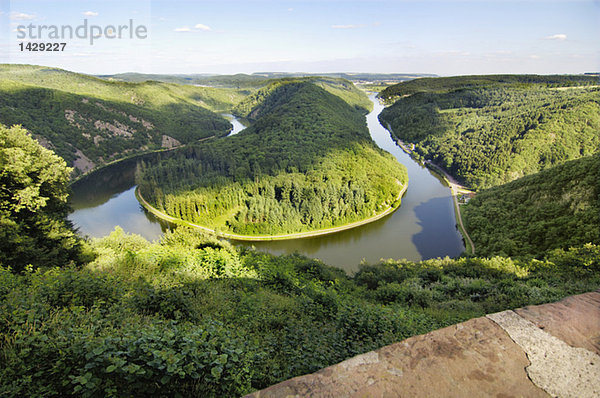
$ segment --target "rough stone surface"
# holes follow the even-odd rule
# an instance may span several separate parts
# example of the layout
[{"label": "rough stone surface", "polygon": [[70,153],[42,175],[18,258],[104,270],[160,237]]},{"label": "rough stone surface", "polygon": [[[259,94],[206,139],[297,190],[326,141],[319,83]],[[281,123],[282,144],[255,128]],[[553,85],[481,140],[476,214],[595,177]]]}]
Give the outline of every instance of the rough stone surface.
[{"label": "rough stone surface", "polygon": [[520,316],[530,321],[548,333],[564,341],[571,346],[585,348],[600,355],[600,291],[565,298],[557,303],[534,306],[530,306],[514,311]]},{"label": "rough stone surface", "polygon": [[534,385],[527,376],[525,369],[529,364],[525,354],[497,324],[485,318],[478,318],[466,322],[412,338],[347,360],[313,374],[294,378],[250,395],[250,397],[430,397],[548,397],[546,393]]},{"label": "rough stone surface", "polygon": [[250,395],[250,397],[435,397],[536,397],[549,395],[559,397],[600,397],[600,296],[599,291],[566,298],[559,302],[493,314],[406,340],[350,359],[312,374],[291,379]]},{"label": "rough stone surface", "polygon": [[527,372],[531,380],[538,386],[553,396],[579,398],[592,397],[600,397],[600,357],[596,354],[583,348],[574,348],[536,326],[536,325],[510,310],[486,316],[505,330],[512,339],[516,343],[524,350],[531,363],[527,368]]}]

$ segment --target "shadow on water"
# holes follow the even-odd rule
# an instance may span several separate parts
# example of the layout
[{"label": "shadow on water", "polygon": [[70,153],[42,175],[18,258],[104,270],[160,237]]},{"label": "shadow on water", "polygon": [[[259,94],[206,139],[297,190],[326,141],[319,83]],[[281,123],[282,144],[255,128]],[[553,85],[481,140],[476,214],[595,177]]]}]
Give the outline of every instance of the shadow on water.
[{"label": "shadow on water", "polygon": [[72,208],[76,210],[102,205],[115,196],[131,188],[135,185],[135,176],[137,159],[128,159],[103,168],[89,175],[82,178],[71,185],[71,194],[69,198],[69,202]]},{"label": "shadow on water", "polygon": [[453,257],[460,255],[464,249],[462,240],[459,234],[449,234],[445,228],[440,228],[440,226],[447,225],[455,223],[453,204],[452,197],[440,197],[433,198],[415,207],[414,212],[417,218],[417,223],[422,227],[421,231],[412,237],[412,241],[423,259],[448,256]]},{"label": "shadow on water", "polygon": [[234,244],[242,246],[253,246],[258,249],[267,250],[279,254],[287,253],[288,254],[298,252],[307,255],[314,255],[319,253],[328,248],[336,248],[347,252],[352,251],[350,247],[359,243],[369,236],[382,230],[386,224],[391,223],[392,217],[385,217],[383,218],[356,228],[337,232],[333,234],[301,239],[263,242],[253,242],[233,241]]}]

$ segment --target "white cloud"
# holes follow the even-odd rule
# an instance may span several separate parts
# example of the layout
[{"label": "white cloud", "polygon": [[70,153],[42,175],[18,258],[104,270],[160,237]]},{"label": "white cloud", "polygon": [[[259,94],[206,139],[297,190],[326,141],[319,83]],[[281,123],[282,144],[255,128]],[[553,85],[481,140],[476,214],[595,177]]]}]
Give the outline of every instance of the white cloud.
[{"label": "white cloud", "polygon": [[204,31],[209,31],[213,30],[208,26],[203,24],[196,24],[195,27],[197,30]]},{"label": "white cloud", "polygon": [[188,27],[189,26],[179,27],[174,29],[175,32],[205,32],[212,31],[212,28],[206,25],[202,24],[196,24],[193,29]]},{"label": "white cloud", "polygon": [[557,34],[549,36],[548,36],[543,39],[550,40],[556,40],[563,41],[567,39],[567,35],[565,34]]},{"label": "white cloud", "polygon": [[93,17],[97,16],[100,14],[97,12],[91,11],[87,11],[82,13],[84,16]]},{"label": "white cloud", "polygon": [[334,29],[353,29],[362,28],[366,26],[367,25],[361,24],[349,24],[347,25],[332,25],[331,27]]},{"label": "white cloud", "polygon": [[12,12],[10,15],[10,19],[13,20],[31,20],[35,18],[35,15],[18,12]]}]

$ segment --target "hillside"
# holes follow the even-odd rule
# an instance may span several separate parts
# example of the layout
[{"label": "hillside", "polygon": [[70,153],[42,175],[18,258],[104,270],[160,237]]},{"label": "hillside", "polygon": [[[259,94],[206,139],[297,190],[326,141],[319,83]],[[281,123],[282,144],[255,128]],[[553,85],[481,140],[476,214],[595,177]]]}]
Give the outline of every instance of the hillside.
[{"label": "hillside", "polygon": [[[539,304],[600,288],[600,247],[594,244],[546,253],[543,259],[479,258],[435,259],[419,262],[389,260],[365,265],[352,277],[337,269],[300,255],[275,256],[233,246],[210,236],[181,227],[165,233],[160,242],[150,243],[137,235],[127,235],[118,227],[107,237],[85,241],[77,237],[65,218],[68,171],[63,160],[37,144],[21,129],[0,127],[0,175],[7,190],[0,190],[1,252],[0,279],[0,390],[7,396],[63,397],[80,396],[171,396],[236,397],[299,375],[311,373],[343,360],[407,338],[490,313],[532,304]],[[346,120],[358,113],[340,100],[307,82],[287,88],[289,96],[301,94],[327,101]],[[448,357],[445,346],[433,346]],[[297,105],[293,99],[285,103],[294,110]],[[263,115],[255,124],[265,123]]]},{"label": "hillside", "polygon": [[0,367],[0,389],[16,396],[77,396],[83,394],[117,396],[156,396],[173,395],[213,397],[236,397],[293,377],[310,373],[356,355],[418,335],[479,316],[521,306],[542,303],[600,288],[600,246],[591,246],[556,254],[543,261],[515,261],[509,258],[436,259],[423,262],[390,261],[365,267],[353,277],[325,264],[299,255],[275,256],[234,248],[228,244],[181,228],[167,235],[158,243],[150,244],[140,237],[118,231],[87,246],[98,257],[81,268],[43,269],[18,275],[0,266],[0,352],[4,366]]},{"label": "hillside", "polygon": [[478,254],[484,256],[500,255],[509,256],[540,256],[552,249],[564,249],[589,243],[600,244],[600,154],[571,161],[533,175],[527,176],[506,184],[482,191],[462,208],[467,229],[475,244]]},{"label": "hillside", "polygon": [[415,157],[431,160],[468,186],[477,189],[498,185],[566,161],[595,153],[600,147],[600,88],[594,85],[593,77],[573,76],[544,77],[534,76],[512,76],[491,78],[483,76],[415,80],[388,88],[381,93],[381,97],[390,98],[391,93],[403,96],[380,114],[382,124],[390,126],[395,137],[415,145]]},{"label": "hillside", "polygon": [[258,88],[267,83],[268,79],[262,76],[242,74],[228,75],[210,75],[188,74],[153,74],[131,73],[122,73],[111,75],[100,75],[97,77],[109,80],[114,80],[126,82],[134,82],[138,83],[150,80],[171,83],[203,86],[218,87],[224,87],[242,89],[253,89]]},{"label": "hillside", "polygon": [[158,163],[143,167],[138,185],[143,197],[155,206],[169,215],[225,232],[232,232],[247,235],[265,235],[307,231],[341,225],[367,218],[398,204],[398,196],[407,180],[405,169],[390,155],[377,148],[370,138],[364,118],[364,110],[358,110],[310,81],[291,81],[278,83],[250,106],[247,114],[255,123],[240,133],[227,139],[199,144],[177,152]]},{"label": "hillside", "polygon": [[276,79],[245,98],[236,105],[232,112],[239,117],[254,121],[258,118],[261,113],[268,113],[272,106],[272,103],[279,101],[279,95],[271,95],[274,91],[283,86],[293,83],[309,82],[340,98],[360,112],[367,113],[372,110],[372,104],[364,92],[355,87],[351,82],[341,79],[317,77],[310,77],[306,78],[288,78]]},{"label": "hillside", "polygon": [[404,74],[392,73],[388,74],[372,73],[321,73],[317,74],[311,73],[268,72],[258,72],[251,74],[220,75],[186,74],[158,74],[124,73],[109,75],[99,75],[100,78],[128,82],[143,82],[149,80],[181,84],[201,85],[215,87],[248,88],[257,88],[263,86],[276,79],[291,78],[322,77],[337,79],[343,79],[354,82],[387,82],[390,84],[425,77],[432,77],[436,75],[428,74]]},{"label": "hillside", "polygon": [[411,95],[417,93],[442,93],[454,91],[459,89],[482,88],[487,88],[513,86],[527,87],[533,85],[544,87],[569,87],[592,86],[598,85],[599,81],[597,76],[580,75],[473,75],[471,76],[458,76],[438,78],[439,77],[427,77],[419,78],[391,86],[381,92],[380,97],[387,101],[392,101],[400,97]]},{"label": "hillside", "polygon": [[[123,74],[101,78],[42,66],[0,64],[0,123],[7,125],[19,124],[35,134],[35,138],[62,157],[75,169],[76,176],[108,162],[138,153],[177,146],[213,136],[225,136],[231,127],[230,123],[217,113],[232,112],[244,117],[244,106],[257,107],[264,95],[289,79],[269,79],[255,75],[235,75],[227,76]],[[311,81],[357,108],[368,110],[372,106],[367,97],[347,80],[329,77],[307,77],[299,80]],[[249,95],[253,98],[244,101]]]},{"label": "hillside", "polygon": [[[342,74],[326,74],[320,75],[285,73],[274,73],[222,75],[167,75],[128,73],[98,76],[111,81],[136,82],[156,81],[212,88],[220,88],[239,89],[239,92],[248,95],[252,94],[251,98],[247,98],[235,108],[234,113],[242,118],[247,116],[248,107],[253,107],[259,104],[269,93],[282,84],[286,84],[295,81],[309,81],[336,95],[355,107],[370,110],[373,106],[364,93],[355,87],[350,79],[354,75]],[[394,80],[398,79],[405,80],[412,77],[401,75],[389,75]],[[355,76],[367,77],[380,75],[361,74]]]},{"label": "hillside", "polygon": [[9,125],[20,124],[33,133],[35,138],[62,157],[81,174],[94,167],[134,153],[170,147],[208,137],[226,135],[232,125],[227,120],[211,111],[228,111],[245,96],[233,90],[204,88],[152,82],[136,84],[130,83],[110,82],[89,76],[52,68],[20,65],[0,65],[0,122]]}]

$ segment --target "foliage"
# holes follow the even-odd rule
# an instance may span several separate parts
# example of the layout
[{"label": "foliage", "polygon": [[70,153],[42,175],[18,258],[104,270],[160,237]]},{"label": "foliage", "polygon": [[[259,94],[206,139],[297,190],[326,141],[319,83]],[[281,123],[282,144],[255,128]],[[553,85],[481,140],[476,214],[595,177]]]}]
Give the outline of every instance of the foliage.
[{"label": "foliage", "polygon": [[[238,396],[289,378],[312,372],[355,355],[410,337],[490,312],[558,300],[564,296],[596,289],[600,286],[600,246],[588,245],[575,249],[551,251],[544,260],[516,260],[500,257],[484,258],[435,259],[422,262],[390,261],[365,266],[352,278],[340,270],[299,255],[277,256],[232,247],[211,237],[181,229],[167,235],[161,242],[152,244],[118,230],[108,237],[92,242],[99,258],[84,269],[64,268],[14,274],[9,269],[0,268],[0,374],[0,390],[12,396]],[[232,254],[225,259],[224,267],[243,271],[235,275],[215,275],[209,262],[195,262],[196,274],[189,275],[190,259],[207,248]],[[149,268],[150,263],[169,265]]]},{"label": "foliage", "polygon": [[92,166],[105,163],[137,152],[160,149],[163,145],[163,136],[171,137],[181,144],[215,135],[220,136],[226,135],[231,126],[229,121],[205,108],[222,111],[229,109],[244,96],[229,89],[218,89],[150,82],[137,84],[105,81],[97,78],[56,69],[19,65],[0,65],[0,123],[21,125],[30,131],[46,146],[53,149],[71,165],[77,166],[77,173],[88,168],[77,163],[77,159],[88,159]]},{"label": "foliage", "polygon": [[309,82],[289,82],[279,84],[250,112],[249,117],[257,120],[242,132],[225,140],[202,143],[163,157],[159,162],[141,165],[138,182],[142,196],[154,206],[172,216],[215,229],[253,235],[306,231],[340,225],[370,217],[397,203],[399,192],[407,180],[405,169],[393,157],[376,147],[369,137],[363,115],[340,99]]},{"label": "foliage", "polygon": [[[422,80],[421,85],[427,87],[427,82],[432,82],[431,92],[420,92],[401,99],[381,113],[380,119],[384,125],[390,125],[396,138],[415,143],[415,157],[432,161],[472,188],[484,188],[501,184],[569,160],[595,153],[600,146],[600,88],[554,87],[556,78],[548,77],[546,84],[505,83],[495,80],[493,85],[481,87],[474,83],[472,88],[462,88],[447,92],[437,92],[435,83],[444,84],[444,79]],[[590,84],[592,80],[582,82],[566,75],[562,84]],[[451,78],[449,86],[462,81],[468,87],[470,80],[478,83],[480,79],[465,79],[455,82]],[[526,81],[527,76],[513,76],[517,82]]]},{"label": "foliage", "polygon": [[466,227],[479,255],[530,256],[540,256],[552,249],[560,248],[565,249],[587,243],[600,244],[600,155],[594,155],[565,163],[533,175],[524,177],[507,184],[482,191],[465,206],[463,212]]},{"label": "foliage", "polygon": [[95,240],[94,247],[101,255],[88,265],[89,268],[99,270],[110,270],[124,278],[131,279],[141,278],[158,286],[172,286],[175,280],[180,285],[200,279],[231,277],[256,277],[255,271],[244,266],[235,250],[229,243],[206,235],[198,231],[184,228],[179,228],[174,232],[167,231],[159,244],[150,244],[139,235],[126,235],[121,228],[117,227],[111,234],[104,238]]},{"label": "foliage", "polygon": [[[388,260],[374,265],[364,264],[355,276],[300,255],[275,256],[233,246],[212,236],[179,227],[154,244],[118,228],[107,237],[86,242],[83,248],[65,219],[68,172],[65,162],[36,143],[22,128],[0,126],[0,246],[0,395],[57,397],[186,396],[219,397],[239,396],[289,378],[309,373],[358,354],[490,312],[558,300],[566,296],[600,288],[600,245],[589,243],[581,246],[580,239],[598,239],[589,225],[598,225],[598,156],[585,158],[493,190],[484,192],[467,207],[467,214],[488,208],[490,197],[505,195],[534,209],[542,209],[543,221],[567,213],[568,234],[578,234],[575,247],[548,244],[549,251],[536,256],[441,259],[413,262]],[[282,103],[270,102],[271,111],[260,117],[230,148],[226,142],[201,145],[165,157],[163,161],[179,160],[184,178],[199,178],[188,159],[210,159],[204,166],[210,187],[217,187],[225,179],[239,186],[253,183],[267,191],[269,186],[252,178],[263,174],[277,182],[281,171],[295,184],[318,172],[348,188],[367,168],[360,151],[372,151],[369,165],[405,181],[404,171],[371,146],[360,112],[311,83],[301,82],[285,87]],[[276,150],[278,133],[294,149],[280,155]],[[252,169],[229,174],[231,159]],[[378,174],[366,174],[376,187]],[[291,129],[277,130],[280,122]],[[162,169],[150,164],[145,171]],[[300,132],[315,132],[305,139]],[[546,202],[557,202],[556,207],[546,207]],[[338,168],[353,171],[345,176]]]},{"label": "foliage", "polygon": [[408,96],[418,93],[442,93],[451,92],[457,90],[477,88],[494,88],[510,86],[525,87],[533,85],[544,87],[561,87],[592,86],[598,84],[598,78],[594,76],[576,75],[475,75],[471,76],[460,76],[437,78],[439,77],[429,77],[419,78],[393,85],[382,91],[379,96],[388,102],[404,96]]},{"label": "foliage", "polygon": [[559,300],[562,297],[582,291],[593,290],[600,281],[600,246],[589,244],[581,247],[548,252],[543,260],[528,259],[516,260],[508,257],[441,259],[434,259],[417,263],[391,260],[380,264],[363,266],[354,278],[357,284],[367,288],[367,296],[383,304],[400,303],[411,308],[420,307],[428,309],[427,313],[439,315],[470,318],[510,308],[514,308]]},{"label": "foliage", "polygon": [[82,254],[79,240],[72,230],[71,226],[65,219],[69,209],[67,205],[67,183],[70,170],[62,159],[40,145],[26,134],[25,130],[17,126],[10,128],[0,125],[0,263],[9,264],[17,271],[21,271],[28,265],[62,265],[71,261],[80,262]]},{"label": "foliage", "polygon": [[176,75],[162,74],[123,73],[111,75],[102,75],[98,77],[110,80],[118,80],[118,81],[139,83],[147,81],[157,81],[161,82],[191,85],[245,89],[254,89],[265,85],[269,79],[263,76],[242,74],[228,75],[212,75],[190,74],[178,74]]},{"label": "foliage", "polygon": [[[238,116],[252,120],[256,120],[262,114],[268,113],[274,105],[287,98],[280,94],[287,89],[284,88],[292,83],[309,82],[342,99],[349,105],[362,112],[369,112],[372,108],[372,103],[365,94],[348,81],[343,79],[320,77],[297,77],[295,78],[284,78],[273,80],[237,104],[233,111]],[[277,90],[277,96],[272,94]]]}]

